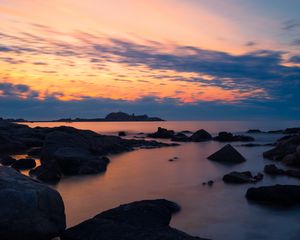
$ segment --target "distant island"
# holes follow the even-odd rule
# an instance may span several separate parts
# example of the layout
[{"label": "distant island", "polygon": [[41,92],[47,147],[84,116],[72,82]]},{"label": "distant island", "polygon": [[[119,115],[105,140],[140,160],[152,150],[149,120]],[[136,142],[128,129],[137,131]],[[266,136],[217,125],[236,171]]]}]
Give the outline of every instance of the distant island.
[{"label": "distant island", "polygon": [[131,121],[135,122],[152,121],[166,121],[158,117],[150,117],[147,115],[140,115],[130,114],[122,112],[113,112],[108,114],[105,118],[63,118],[55,120],[34,121],[32,121],[26,120],[22,118],[16,119],[11,119],[13,118],[6,119],[0,118],[0,121],[17,122],[124,122]]}]

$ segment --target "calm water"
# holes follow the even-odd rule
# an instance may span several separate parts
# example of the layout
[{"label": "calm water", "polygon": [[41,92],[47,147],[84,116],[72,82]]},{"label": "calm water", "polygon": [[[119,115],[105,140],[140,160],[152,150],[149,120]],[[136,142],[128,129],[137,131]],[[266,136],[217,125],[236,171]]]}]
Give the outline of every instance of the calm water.
[{"label": "calm water", "polygon": [[[171,225],[190,234],[217,240],[225,239],[242,240],[265,239],[280,240],[284,239],[293,240],[299,239],[300,233],[300,208],[284,208],[264,207],[248,202],[245,197],[246,189],[254,185],[234,185],[224,184],[221,180],[224,174],[234,170],[250,170],[255,173],[262,170],[265,164],[270,162],[262,158],[262,153],[270,147],[258,147],[252,148],[240,147],[238,143],[232,144],[247,158],[247,162],[231,167],[207,160],[206,157],[223,146],[224,144],[212,141],[203,143],[183,143],[177,147],[135,151],[118,155],[110,156],[111,161],[106,172],[101,175],[65,178],[55,187],[61,194],[65,203],[68,226],[72,226],[92,217],[101,211],[115,207],[120,204],[143,199],[165,198],[176,202],[182,206],[182,211],[173,217]],[[206,122],[172,122],[124,123],[34,123],[29,126],[49,126],[68,125],[82,129],[90,129],[100,133],[108,134],[115,134],[121,130],[129,132],[129,137],[140,132],[154,132],[158,126],[166,127],[177,131],[186,130],[195,130],[203,128],[213,133],[223,130],[235,132],[243,132],[250,128],[259,128],[263,130],[279,129],[288,127],[299,126],[300,122]],[[264,180],[255,186],[278,184],[299,184],[300,180],[284,177],[273,178],[265,176]],[[282,135],[262,134],[253,134],[258,143],[269,143],[274,141]],[[212,180],[216,181],[212,187],[202,186],[202,182]],[[179,157],[175,162],[169,162],[168,158]]]}]

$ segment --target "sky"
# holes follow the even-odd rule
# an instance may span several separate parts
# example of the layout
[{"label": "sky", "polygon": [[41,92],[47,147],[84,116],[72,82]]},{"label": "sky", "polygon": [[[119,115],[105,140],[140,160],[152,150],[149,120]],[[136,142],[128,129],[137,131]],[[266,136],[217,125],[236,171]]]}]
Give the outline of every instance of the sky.
[{"label": "sky", "polygon": [[0,116],[6,118],[25,118],[31,120],[41,120],[68,117],[104,117],[108,112],[119,111],[140,114],[147,114],[173,120],[211,120],[300,119],[300,0],[225,0],[84,0],[0,0]]}]

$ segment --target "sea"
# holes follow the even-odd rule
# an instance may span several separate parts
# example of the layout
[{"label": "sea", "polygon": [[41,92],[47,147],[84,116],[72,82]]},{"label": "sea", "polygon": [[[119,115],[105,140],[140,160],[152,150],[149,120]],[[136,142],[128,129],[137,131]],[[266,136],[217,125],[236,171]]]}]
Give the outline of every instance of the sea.
[{"label": "sea", "polygon": [[[254,173],[263,172],[264,165],[274,163],[263,158],[262,153],[272,147],[268,146],[243,147],[240,142],[231,143],[248,161],[235,165],[226,165],[208,160],[207,157],[227,144],[214,141],[195,143],[180,143],[180,146],[154,149],[141,149],[130,152],[109,156],[111,161],[105,173],[96,175],[68,177],[63,178],[57,185],[50,185],[61,193],[65,205],[68,227],[73,226],[96,215],[102,211],[116,207],[122,204],[145,199],[157,199],[164,198],[178,203],[181,207],[181,211],[173,216],[171,226],[195,236],[217,240],[229,239],[234,240],[257,240],[264,239],[281,240],[300,240],[300,207],[283,207],[263,205],[247,201],[245,195],[248,188],[253,187],[281,184],[300,184],[300,180],[283,176],[277,177],[271,177],[266,174],[262,182],[254,184],[227,184],[222,181],[223,175],[233,171],[250,171]],[[160,127],[180,131],[188,130],[193,131],[204,129],[214,135],[221,131],[228,131],[238,134],[244,134],[249,129],[260,129],[264,131],[274,130],[300,126],[300,121],[168,121],[164,122],[83,122],[63,123],[45,122],[27,123],[32,127],[40,126],[45,127],[51,127],[64,125],[82,129],[89,129],[101,134],[117,135],[118,131],[125,131],[127,134],[126,138],[133,138],[140,133],[148,133],[155,132]],[[283,135],[275,134],[260,133],[258,134],[246,134],[255,137],[255,143],[273,143]],[[210,180],[215,181],[212,186],[201,184]],[[175,161],[168,160],[177,157]]]}]

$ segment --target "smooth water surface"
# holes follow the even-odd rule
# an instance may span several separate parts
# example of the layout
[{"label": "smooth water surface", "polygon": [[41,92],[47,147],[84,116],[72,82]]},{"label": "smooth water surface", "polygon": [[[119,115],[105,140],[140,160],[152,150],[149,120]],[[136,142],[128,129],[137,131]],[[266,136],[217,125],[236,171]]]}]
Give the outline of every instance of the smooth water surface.
[{"label": "smooth water surface", "polygon": [[[171,225],[190,234],[217,240],[225,239],[242,240],[264,239],[281,240],[298,240],[300,235],[300,207],[284,208],[262,206],[246,201],[245,194],[248,188],[254,186],[278,184],[300,184],[299,180],[286,177],[272,178],[266,175],[263,181],[255,185],[251,184],[240,185],[224,184],[222,180],[223,175],[232,171],[250,170],[255,173],[262,172],[264,165],[271,162],[262,158],[262,153],[271,147],[258,147],[250,148],[238,146],[242,143],[232,143],[248,160],[244,163],[232,166],[225,165],[207,160],[207,156],[221,148],[225,144],[212,141],[200,143],[182,143],[181,146],[156,149],[144,149],[118,155],[110,156],[111,161],[106,172],[100,175],[64,178],[55,188],[61,193],[65,203],[68,226],[72,226],[101,212],[127,202],[145,199],[165,198],[176,202],[182,207],[182,211],[173,217]],[[299,122],[211,122],[145,122],[111,123],[107,122],[93,123],[31,123],[30,126],[51,126],[68,125],[83,129],[90,129],[103,134],[114,134],[122,130],[129,132],[129,138],[140,132],[146,133],[155,131],[158,126],[166,127],[177,131],[186,130],[196,130],[203,128],[214,134],[222,130],[241,132],[251,128],[259,128],[263,130],[273,130],[300,125]],[[282,136],[278,134],[252,134],[258,143],[270,143]],[[211,187],[202,185],[203,181],[214,180],[215,184]],[[176,161],[169,163],[168,159],[178,157]]]}]

